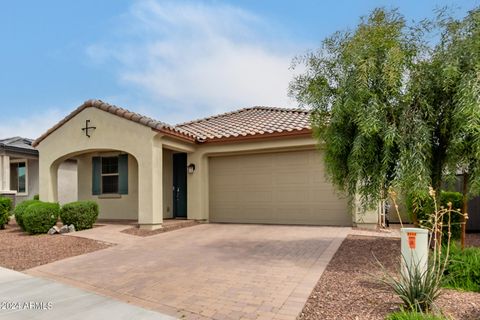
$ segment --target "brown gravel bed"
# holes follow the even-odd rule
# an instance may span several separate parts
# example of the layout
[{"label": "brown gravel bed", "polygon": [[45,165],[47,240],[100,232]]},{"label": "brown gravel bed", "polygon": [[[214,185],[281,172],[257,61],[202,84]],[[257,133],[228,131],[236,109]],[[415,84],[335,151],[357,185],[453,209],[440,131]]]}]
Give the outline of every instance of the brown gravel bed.
[{"label": "brown gravel bed", "polygon": [[4,230],[0,230],[0,266],[19,271],[29,269],[34,267],[70,257],[88,253],[109,247],[113,244],[72,236],[54,235],[30,235],[21,231],[21,230],[16,224],[11,222]]},{"label": "brown gravel bed", "polygon": [[[352,319],[357,320],[384,319],[386,315],[399,309],[401,302],[387,287],[377,280],[384,274],[375,261],[375,256],[389,272],[396,272],[398,268],[400,245],[400,240],[396,239],[380,237],[354,236],[350,235],[343,243],[330,262],[322,276],[311,294],[298,319],[303,320],[321,320]],[[450,315],[453,319],[476,320],[480,319],[480,294],[460,292],[452,290],[445,290],[442,298],[438,300],[438,307],[442,309],[445,314]]]},{"label": "brown gravel bed", "polygon": [[176,230],[183,228],[195,226],[195,225],[199,224],[198,222],[191,220],[187,221],[180,221],[174,222],[176,221],[169,222],[171,221],[165,221],[161,229],[153,230],[149,230],[141,229],[137,227],[132,227],[121,231],[121,232],[132,235],[143,237],[145,237]]}]

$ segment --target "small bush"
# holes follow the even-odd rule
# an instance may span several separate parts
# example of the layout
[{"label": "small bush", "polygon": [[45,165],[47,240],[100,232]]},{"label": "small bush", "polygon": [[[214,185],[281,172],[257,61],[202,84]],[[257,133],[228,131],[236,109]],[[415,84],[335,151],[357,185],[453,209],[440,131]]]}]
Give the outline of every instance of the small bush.
[{"label": "small bush", "polygon": [[400,311],[391,314],[387,316],[386,320],[446,320],[446,318],[439,316],[410,311]]},{"label": "small bush", "polygon": [[[406,200],[407,207],[410,219],[420,226],[429,228],[428,217],[435,211],[433,198],[426,194],[410,194]],[[446,208],[448,203],[451,202],[453,210],[461,210],[463,206],[463,197],[461,193],[457,192],[453,192],[441,191],[437,202],[438,210],[442,206]],[[451,225],[452,239],[459,239],[461,234],[461,215],[457,213],[451,213]],[[449,221],[443,221],[445,226]],[[449,232],[445,228],[444,233]],[[447,216],[443,218],[446,220]]]},{"label": "small bush", "polygon": [[36,193],[33,198],[33,200],[40,200],[39,197],[38,193],[37,195]]},{"label": "small bush", "polygon": [[450,253],[450,259],[445,271],[444,286],[450,288],[467,291],[480,292],[480,248],[472,247],[466,248],[462,251],[458,246],[452,245]]},{"label": "small bush", "polygon": [[22,218],[25,229],[28,233],[33,234],[46,233],[49,229],[55,225],[58,219],[60,208],[59,203],[52,203],[42,202],[38,201],[37,203],[33,203],[28,206],[25,211]]},{"label": "small bush", "polygon": [[79,201],[75,202],[69,203],[63,206],[60,213],[60,217],[64,225],[68,225],[73,224],[76,230],[81,230],[88,229],[92,228],[98,217],[99,211],[97,202],[92,201]]},{"label": "small bush", "polygon": [[23,216],[26,210],[30,205],[35,203],[39,203],[41,201],[35,200],[27,200],[20,203],[15,207],[14,212],[15,219],[19,227],[25,232],[25,228],[23,220]]},{"label": "small bush", "polygon": [[0,197],[0,229],[4,229],[6,224],[8,224],[10,217],[12,209],[13,203],[12,205],[12,201],[10,198],[6,198]]}]

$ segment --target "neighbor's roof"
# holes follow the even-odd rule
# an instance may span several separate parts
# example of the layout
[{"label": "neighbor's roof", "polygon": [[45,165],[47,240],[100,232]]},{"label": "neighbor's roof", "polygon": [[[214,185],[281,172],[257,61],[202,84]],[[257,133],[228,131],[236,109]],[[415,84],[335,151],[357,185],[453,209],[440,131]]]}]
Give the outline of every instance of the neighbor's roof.
[{"label": "neighbor's roof", "polygon": [[193,121],[177,125],[176,127],[195,136],[202,141],[209,141],[224,140],[232,138],[239,138],[252,136],[296,134],[311,130],[310,121],[310,111],[299,109],[289,109],[258,106],[256,107],[246,108],[231,112]]},{"label": "neighbor's roof", "polygon": [[17,136],[18,137],[13,137],[4,139],[0,139],[0,150],[10,151],[14,152],[30,154],[34,154],[34,155],[38,154],[38,151],[32,146],[33,140],[31,139],[21,137]]},{"label": "neighbor's roof", "polygon": [[240,139],[254,137],[271,137],[281,135],[295,135],[311,132],[310,119],[310,113],[308,110],[296,109],[290,109],[267,107],[254,107],[241,109],[237,111],[226,113],[173,126],[107,103],[97,100],[88,100],[49,130],[33,142],[33,146],[37,145],[45,138],[83,110],[90,107],[99,109],[146,126],[165,134],[193,142],[208,142]]}]

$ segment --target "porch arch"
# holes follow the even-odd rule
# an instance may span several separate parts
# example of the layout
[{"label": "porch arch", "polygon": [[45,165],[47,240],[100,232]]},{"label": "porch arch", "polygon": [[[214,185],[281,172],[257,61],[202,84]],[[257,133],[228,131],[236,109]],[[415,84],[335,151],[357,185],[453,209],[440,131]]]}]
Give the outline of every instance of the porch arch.
[{"label": "porch arch", "polygon": [[[148,154],[141,157],[125,149],[111,148],[93,148],[68,152],[53,159],[46,156],[40,158],[40,200],[54,202],[58,202],[58,168],[65,160],[73,158],[77,159],[79,180],[78,185],[78,200],[94,200],[98,202],[101,211],[99,218],[104,219],[115,219],[136,220],[141,228],[152,229],[160,227],[163,222],[162,197],[154,196],[161,193],[161,183],[162,179],[161,162],[161,148],[153,148],[157,155]],[[120,154],[121,153],[128,154],[128,182],[129,190],[128,195],[112,196],[92,196],[91,182],[92,178],[91,165],[91,157],[95,156]]]},{"label": "porch arch", "polygon": [[[58,169],[61,163],[68,159],[75,159],[77,162],[77,173],[78,181],[76,198],[79,200],[92,200],[98,202],[100,211],[99,219],[112,220],[138,221],[139,203],[138,182],[138,162],[135,156],[122,150],[110,149],[91,149],[67,154],[53,161],[50,167],[51,180],[53,184],[53,201],[58,201],[60,186],[56,186]],[[103,193],[97,194],[93,194],[93,186],[94,182],[92,177],[93,169],[93,159],[97,157],[107,157],[118,156],[122,154],[126,154],[127,165],[124,172],[123,172],[127,178],[128,193],[107,194]]]}]

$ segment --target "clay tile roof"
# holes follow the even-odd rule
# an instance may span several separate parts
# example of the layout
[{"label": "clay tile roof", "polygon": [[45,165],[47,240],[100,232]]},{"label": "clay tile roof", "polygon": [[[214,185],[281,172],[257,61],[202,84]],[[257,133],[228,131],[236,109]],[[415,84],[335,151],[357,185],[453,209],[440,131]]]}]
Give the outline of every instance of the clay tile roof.
[{"label": "clay tile roof", "polygon": [[245,137],[249,136],[288,132],[293,133],[303,131],[311,132],[310,117],[310,111],[301,109],[292,109],[278,108],[258,106],[258,107],[245,108],[237,111],[222,114],[177,125],[175,127],[196,136],[201,141],[224,139],[232,137]]},{"label": "clay tile roof", "polygon": [[286,134],[299,134],[311,132],[310,119],[310,111],[301,109],[291,109],[267,107],[260,106],[256,107],[246,108],[173,126],[110,104],[104,102],[100,100],[88,100],[34,141],[32,146],[36,146],[45,138],[83,110],[87,108],[96,108],[131,121],[135,122],[161,132],[168,135],[194,142],[204,142],[254,137],[264,137]]},{"label": "clay tile roof", "polygon": [[87,108],[96,108],[131,121],[133,121],[159,131],[195,142],[195,136],[188,132],[183,131],[181,128],[177,128],[168,124],[150,118],[113,105],[111,105],[100,100],[88,100],[80,106],[50,129],[34,141],[32,145],[35,147],[45,138],[83,110]]}]

